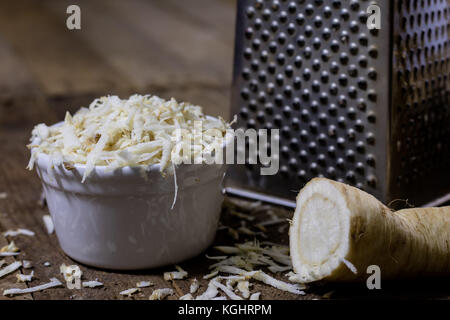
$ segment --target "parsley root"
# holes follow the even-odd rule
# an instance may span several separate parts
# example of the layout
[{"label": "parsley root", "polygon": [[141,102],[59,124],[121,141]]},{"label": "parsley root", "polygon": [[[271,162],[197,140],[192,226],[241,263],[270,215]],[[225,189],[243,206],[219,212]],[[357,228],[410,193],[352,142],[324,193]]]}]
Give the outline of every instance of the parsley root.
[{"label": "parsley root", "polygon": [[382,278],[400,278],[416,276],[450,275],[450,207],[432,208],[415,208],[393,211],[367,193],[356,188],[323,178],[312,179],[302,190],[297,197],[297,204],[290,230],[290,249],[296,280],[306,283],[324,279],[331,281],[352,281],[365,279],[369,276],[366,272],[368,265],[379,265]]}]

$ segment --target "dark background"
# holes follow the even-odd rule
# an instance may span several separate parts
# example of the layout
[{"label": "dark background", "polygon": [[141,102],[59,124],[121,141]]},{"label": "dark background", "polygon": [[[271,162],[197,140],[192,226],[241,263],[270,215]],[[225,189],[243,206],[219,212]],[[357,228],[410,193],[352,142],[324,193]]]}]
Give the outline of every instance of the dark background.
[{"label": "dark background", "polygon": [[[16,127],[31,123],[61,119],[66,110],[76,111],[79,107],[88,105],[94,98],[109,94],[116,94],[124,98],[134,93],[149,93],[202,105],[206,113],[229,117],[229,90],[231,79],[234,39],[235,0],[156,0],[152,1],[140,0],[104,0],[84,1],[54,0],[34,1],[24,0],[12,1],[0,1],[0,125]],[[75,3],[81,7],[81,30],[68,30],[66,26],[66,7]]]}]

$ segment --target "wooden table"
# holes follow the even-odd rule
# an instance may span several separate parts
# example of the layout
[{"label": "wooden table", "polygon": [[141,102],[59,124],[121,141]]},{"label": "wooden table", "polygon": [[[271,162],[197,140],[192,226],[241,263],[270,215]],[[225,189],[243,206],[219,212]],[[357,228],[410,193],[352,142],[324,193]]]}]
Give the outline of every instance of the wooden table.
[{"label": "wooden table", "polygon": [[[0,200],[0,231],[19,228],[29,228],[37,234],[33,237],[20,236],[13,239],[22,252],[17,258],[33,261],[36,278],[29,286],[47,282],[50,277],[58,276],[61,263],[74,264],[60,249],[55,234],[48,235],[41,218],[49,211],[37,204],[42,190],[36,173],[25,170],[30,155],[26,148],[33,125],[42,122],[50,124],[62,119],[66,110],[74,112],[81,106],[85,106],[96,97],[108,94],[117,94],[125,97],[132,93],[152,93],[168,98],[172,96],[204,106],[206,113],[229,118],[229,91],[232,67],[235,8],[235,0],[166,0],[162,1],[120,0],[76,1],[82,12],[82,30],[70,31],[65,27],[66,7],[75,2],[66,0],[50,1],[0,1],[0,192],[6,192],[8,197]],[[155,286],[134,295],[132,299],[147,299],[154,288],[171,287],[162,277],[163,271],[172,271],[173,267],[135,272],[112,272],[81,266],[85,280],[98,279],[104,283],[104,288],[73,290],[58,288],[16,297],[12,299],[123,299],[118,292],[135,286],[136,282],[146,280],[154,282]],[[327,297],[337,298],[360,297],[406,297],[449,298],[448,282],[431,280],[422,282],[383,283],[383,291],[369,293],[364,284],[350,285],[324,284],[314,285],[305,296],[296,296],[256,283],[253,290],[262,291],[262,299],[313,299]],[[189,273],[189,280],[176,281],[176,288],[186,294],[192,277],[200,279],[208,272],[209,261],[202,255],[196,258],[181,264]],[[268,233],[270,241],[288,244],[287,228],[270,227]],[[264,219],[269,208],[285,219],[291,217],[293,212],[282,208],[267,207],[256,214],[257,219]],[[241,221],[224,209],[221,224],[237,227]],[[16,283],[14,273],[0,280],[0,289],[27,285]],[[217,233],[216,245],[231,244],[235,242],[224,229]],[[239,242],[253,240],[252,236],[241,236]],[[7,239],[0,235],[0,247],[7,244]],[[200,291],[205,289],[207,281],[202,279]],[[15,258],[7,258],[7,262],[13,262]],[[44,266],[44,262],[51,262],[49,267]],[[216,254],[211,248],[207,253]]]}]

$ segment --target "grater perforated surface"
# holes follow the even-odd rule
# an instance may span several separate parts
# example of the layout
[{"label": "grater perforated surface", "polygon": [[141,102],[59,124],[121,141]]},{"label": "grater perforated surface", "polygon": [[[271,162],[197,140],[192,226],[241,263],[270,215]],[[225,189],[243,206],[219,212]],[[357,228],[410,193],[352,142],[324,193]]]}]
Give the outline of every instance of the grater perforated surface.
[{"label": "grater perforated surface", "polygon": [[[408,130],[421,130],[404,124],[423,112],[407,113],[402,109],[414,104],[414,96],[407,92],[418,89],[412,81],[404,81],[403,77],[413,75],[415,69],[404,55],[404,46],[411,50],[416,28],[426,28],[439,33],[437,38],[422,40],[430,47],[420,52],[426,72],[422,86],[429,86],[428,99],[442,99],[444,106],[438,112],[436,107],[423,107],[431,112],[427,119],[441,125],[437,132],[432,126],[427,129],[430,136],[440,135],[440,141],[447,139],[444,149],[439,156],[448,154],[448,13],[448,0],[401,1],[313,0],[281,1],[273,0],[241,0],[238,9],[234,73],[233,112],[239,115],[238,127],[261,129],[280,128],[280,173],[275,176],[260,176],[258,165],[237,166],[230,169],[227,187],[293,200],[298,190],[313,177],[323,176],[354,185],[371,193],[383,201],[402,195],[404,183],[402,179],[410,174],[404,168],[411,168],[402,158],[412,161],[415,153],[425,153],[409,146],[409,141],[415,137],[397,128],[404,126]],[[382,30],[368,30],[366,23],[367,17],[366,8],[373,3],[380,5],[382,12]],[[393,147],[397,142],[410,151],[400,156],[400,152]],[[417,27],[411,19],[423,19],[422,27]],[[425,14],[420,8],[422,2],[429,8]],[[425,139],[422,146],[429,148],[429,140]],[[395,176],[398,181],[396,189],[392,185]],[[427,62],[431,54],[436,60]],[[416,6],[415,12],[406,9]],[[438,161],[430,155],[430,161]],[[424,98],[422,91],[417,97]],[[411,101],[405,103],[406,95]],[[390,13],[395,6],[395,14]]]},{"label": "grater perforated surface", "polygon": [[391,193],[393,198],[402,196],[405,190],[416,199],[433,197],[432,193],[437,189],[449,189],[450,171],[450,108],[449,104],[450,86],[450,42],[449,38],[450,30],[450,0],[404,0],[395,2],[394,13],[394,21],[393,82],[392,118],[391,163],[393,173],[391,180],[392,188]]}]

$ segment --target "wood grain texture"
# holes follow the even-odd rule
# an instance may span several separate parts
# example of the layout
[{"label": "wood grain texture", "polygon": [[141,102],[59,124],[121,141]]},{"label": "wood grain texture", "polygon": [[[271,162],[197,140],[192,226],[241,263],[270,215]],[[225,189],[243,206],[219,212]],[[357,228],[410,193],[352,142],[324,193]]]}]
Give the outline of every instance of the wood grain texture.
[{"label": "wood grain texture", "polygon": [[[28,286],[24,283],[18,283],[17,281],[16,274],[23,273],[20,269],[0,279],[0,300],[32,300],[32,294],[27,294],[18,296],[8,297],[2,295],[3,291],[10,288],[17,288],[24,289]],[[10,264],[16,261],[21,261],[13,257],[7,257],[5,258],[0,258],[0,260],[4,260],[6,264]],[[0,248],[8,244],[7,239],[0,235]],[[8,215],[0,212],[0,222]],[[0,225],[0,232],[4,233],[1,223]],[[29,274],[31,272],[28,270],[26,270],[25,274]],[[2,266],[6,268],[6,265]]]},{"label": "wood grain texture", "polygon": [[224,68],[225,65],[231,66],[232,58],[232,48],[226,43],[208,30],[185,22],[176,17],[172,16],[171,12],[164,9],[158,6],[156,1],[152,1],[134,0],[125,2],[118,0],[112,0],[104,3],[109,7],[121,12],[123,19],[140,30],[155,42],[156,48],[162,47],[176,57],[179,63],[182,63],[182,68],[179,72],[190,74],[193,78],[194,82],[213,84],[223,84],[220,80],[224,78],[229,79],[231,75],[231,68]]},{"label": "wood grain texture", "polygon": [[6,126],[13,127],[18,125],[31,124],[38,120],[46,111],[44,102],[45,98],[37,81],[30,72],[23,64],[20,58],[16,56],[14,51],[4,38],[0,34],[0,126]]},{"label": "wood grain texture", "polygon": [[[49,212],[37,204],[42,189],[36,173],[25,170],[30,155],[26,148],[33,125],[42,122],[49,124],[62,120],[66,110],[74,112],[81,106],[86,106],[96,97],[107,94],[118,94],[124,97],[136,92],[156,94],[166,98],[173,97],[203,106],[206,113],[229,118],[229,97],[231,78],[236,0],[230,0],[129,0],[51,1],[14,0],[0,2],[0,192],[8,192],[8,198],[0,201],[0,232],[21,227],[30,229],[36,233],[35,237],[18,236],[14,239],[22,254],[16,259],[27,259],[33,262],[36,278],[30,285],[45,283],[53,276],[63,280],[58,268],[62,263],[77,264],[62,252],[55,234],[47,234],[41,217]],[[86,281],[98,279],[106,285],[102,288],[74,290],[57,288],[13,298],[19,299],[129,299],[118,295],[120,291],[136,286],[136,282],[145,280],[155,282],[154,287],[144,289],[131,299],[147,299],[153,289],[172,286],[162,278],[163,272],[174,270],[173,266],[159,269],[136,272],[112,272],[80,265]],[[262,299],[317,299],[327,292],[334,291],[332,297],[342,298],[357,297],[427,297],[448,298],[448,286],[441,280],[438,286],[431,281],[414,287],[406,285],[387,284],[383,293],[370,293],[364,285],[345,285],[317,284],[311,288],[306,296],[295,296],[255,282],[253,290],[262,292]],[[200,293],[205,290],[207,281],[202,278],[211,263],[203,254],[180,265],[189,272],[189,279],[175,282],[183,293],[187,292],[192,278],[196,277],[201,283]],[[79,4],[82,11],[82,31],[69,31],[65,26],[67,4]],[[292,217],[292,212],[278,207],[267,206],[255,214],[258,220],[265,220],[270,209],[285,218]],[[287,244],[287,223],[281,233],[276,225],[268,229],[270,241]],[[230,245],[235,242],[224,229],[217,233],[214,245]],[[241,222],[224,209],[220,222],[226,226],[239,227]],[[18,286],[13,275],[0,279],[0,290]],[[1,233],[0,247],[8,243]],[[207,254],[218,255],[211,247]],[[248,201],[240,201],[241,206],[250,205]],[[248,235],[238,241],[252,240]],[[44,262],[51,262],[49,267],[44,266]],[[0,294],[0,299],[12,299],[4,297]],[[7,258],[10,263],[15,258]]]},{"label": "wood grain texture", "polygon": [[[60,249],[56,236],[47,234],[41,217],[48,213],[46,208],[41,208],[37,203],[40,196],[41,188],[37,175],[24,169],[28,158],[28,151],[23,147],[28,138],[29,132],[19,127],[18,129],[0,130],[0,144],[2,148],[0,155],[0,192],[8,192],[8,198],[0,201],[0,222],[1,231],[21,227],[30,229],[37,233],[35,237],[18,236],[15,240],[22,253],[18,258],[32,260],[37,278],[32,284],[43,283],[55,276],[62,280],[59,270],[60,263],[78,264],[84,273],[83,280],[97,279],[105,283],[104,288],[73,290],[62,288],[56,288],[32,294],[33,299],[147,299],[155,288],[171,287],[171,284],[163,280],[163,272],[175,270],[173,266],[158,269],[135,272],[116,272],[100,270],[79,264],[65,255]],[[415,281],[411,283],[384,283],[384,290],[380,292],[369,292],[364,284],[355,285],[315,284],[308,291],[307,296],[297,296],[273,289],[268,286],[255,282],[253,290],[262,292],[262,299],[319,299],[326,293],[333,292],[332,298],[376,298],[385,297],[396,298],[409,297],[448,298],[448,290],[444,280],[428,280],[425,282]],[[200,280],[201,285],[200,292],[206,289],[207,281],[201,278],[209,272],[208,266],[212,263],[202,254],[195,258],[180,264],[189,274],[189,279],[176,281],[177,285],[183,293],[187,292],[191,281],[194,277]],[[292,211],[272,206],[262,206],[259,210],[253,213],[257,221],[267,220],[270,210],[279,216],[287,219],[292,217]],[[270,241],[288,245],[287,223],[286,219],[284,231],[278,231],[280,225],[269,227],[267,234]],[[153,281],[156,286],[142,289],[140,293],[128,298],[120,296],[118,292],[135,286],[137,281]],[[229,236],[226,230],[220,230],[213,245],[233,245],[236,241]],[[221,219],[223,225],[238,228],[241,220],[229,214],[229,210],[224,210]],[[254,203],[242,200],[232,199],[243,211]],[[12,278],[7,281],[0,280],[3,287],[15,286]],[[241,235],[239,242],[252,241],[254,237]],[[212,247],[206,251],[210,255],[219,255]],[[51,266],[45,267],[44,262],[50,262]],[[279,275],[279,279],[285,279],[283,275]],[[177,295],[168,298],[177,299]]]},{"label": "wood grain texture", "polygon": [[[164,5],[159,1],[144,2],[137,0],[129,1],[126,5],[121,1],[116,3],[108,1],[75,1],[82,9],[82,30],[68,31],[65,26],[67,5],[72,4],[70,0],[33,2],[26,0],[20,0],[13,3],[0,3],[0,34],[14,53],[11,57],[17,60],[46,98],[59,117],[67,110],[74,112],[82,105],[86,105],[96,97],[108,94],[115,94],[126,97],[133,93],[150,93],[180,100],[186,100],[204,107],[206,113],[229,118],[229,96],[233,55],[234,9],[232,2],[194,1],[189,7],[180,2]],[[21,84],[19,94],[8,94],[10,104],[30,90]],[[206,15],[193,14],[200,5],[205,5]],[[219,14],[214,9],[214,2],[220,9]],[[14,68],[12,63],[5,62],[9,69]],[[218,17],[216,21],[210,17],[214,13]],[[75,103],[68,106],[67,101]]]},{"label": "wood grain texture", "polygon": [[68,30],[56,17],[43,7],[41,3],[36,1],[18,0],[20,1],[0,1],[0,27],[1,33],[24,63],[38,80],[45,93],[49,95],[57,95],[64,94],[69,91],[73,93],[101,92],[105,94],[116,88],[129,86],[127,78],[107,64],[104,59],[83,42],[76,32]]},{"label": "wood grain texture", "polygon": [[[151,85],[167,86],[187,80],[182,78],[184,72],[182,61],[169,53],[164,46],[160,46],[151,38],[145,35],[140,28],[136,28],[123,18],[121,12],[108,6],[102,1],[79,1],[78,5],[82,8],[83,22],[82,29],[77,32],[78,36],[90,47],[101,56],[114,68],[125,74],[135,88],[142,91]],[[73,1],[67,0],[60,1],[44,1],[46,8],[57,16],[61,24],[65,23],[65,8]]]},{"label": "wood grain texture", "polygon": [[[35,237],[18,236],[15,240],[22,253],[18,258],[32,261],[37,279],[32,283],[45,282],[53,276],[63,280],[59,272],[59,266],[63,263],[80,265],[83,272],[83,280],[88,281],[97,279],[105,284],[103,288],[72,290],[65,288],[55,288],[40,292],[33,293],[33,299],[126,299],[118,292],[135,286],[138,281],[152,281],[156,286],[144,289],[138,294],[134,295],[132,299],[147,299],[151,292],[156,288],[172,287],[172,284],[163,280],[162,276],[164,271],[173,271],[175,267],[169,266],[164,268],[134,272],[118,272],[106,271],[81,265],[66,256],[60,249],[55,234],[48,235],[42,220],[42,216],[48,213],[46,208],[41,208],[37,203],[40,196],[41,188],[37,175],[24,169],[28,158],[28,153],[24,146],[28,138],[28,132],[21,130],[14,131],[10,130],[4,131],[0,130],[0,143],[4,146],[0,158],[0,191],[8,193],[8,198],[0,201],[0,212],[5,213],[0,219],[2,230],[15,229],[20,227],[32,230],[36,233]],[[203,254],[180,265],[189,272],[189,279],[176,281],[177,286],[186,294],[191,281],[194,277],[201,281],[201,291],[206,289],[207,281],[202,279],[203,275],[210,272],[207,266],[212,263]],[[304,298],[283,292],[278,292],[265,285],[257,284],[254,289],[260,290],[264,298],[280,298],[285,299]],[[233,245],[233,240],[228,235],[226,231],[219,231],[214,245]],[[224,211],[222,223],[229,226],[236,227],[241,226],[239,220]],[[275,239],[276,227],[272,234],[272,240],[287,244],[287,233],[279,234]],[[292,215],[292,212],[281,209],[272,208],[287,218]],[[219,254],[213,249],[209,249],[209,255],[215,255]],[[262,211],[257,214],[263,220],[266,212]],[[243,237],[241,241],[253,239],[251,237]],[[49,267],[44,266],[44,262],[51,262]],[[168,299],[177,299],[176,295]],[[10,286],[9,282],[4,285]]]},{"label": "wood grain texture", "polygon": [[180,6],[180,2],[176,0],[167,0],[163,1],[156,1],[155,4],[164,8],[168,11],[172,12],[178,19],[182,19],[203,29],[207,29],[210,32],[217,35],[218,39],[222,40],[228,44],[234,42],[234,31],[236,3],[235,1],[221,1],[199,0],[189,0],[188,5]]}]

